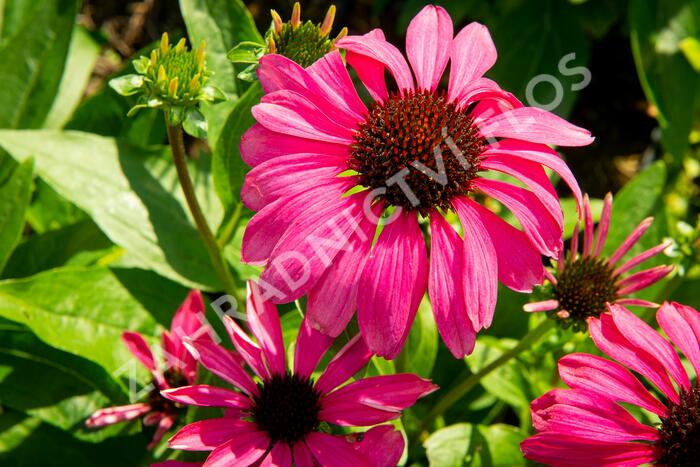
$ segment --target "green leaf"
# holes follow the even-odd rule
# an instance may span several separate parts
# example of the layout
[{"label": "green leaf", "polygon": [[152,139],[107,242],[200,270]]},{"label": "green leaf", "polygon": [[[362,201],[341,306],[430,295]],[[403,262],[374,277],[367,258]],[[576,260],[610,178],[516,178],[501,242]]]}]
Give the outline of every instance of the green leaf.
[{"label": "green leaf", "polygon": [[213,153],[212,172],[215,189],[224,206],[228,208],[237,200],[245,175],[250,168],[240,159],[240,140],[242,136],[255,122],[251,112],[251,107],[258,103],[263,94],[259,83],[254,83],[240,98],[229,114],[221,132],[221,136],[215,144]]},{"label": "green leaf", "polygon": [[77,2],[73,0],[57,0],[49,2],[35,2],[31,11],[24,18],[22,26],[18,28],[15,34],[0,44],[0,61],[3,65],[3,81],[0,91],[0,128],[38,128],[43,124],[50,110],[59,86],[59,78],[63,72],[76,13]]},{"label": "green leaf", "polygon": [[143,87],[145,80],[144,76],[137,74],[128,74],[109,80],[109,86],[122,96],[129,96],[138,93]]},{"label": "green leaf", "polygon": [[459,423],[441,429],[433,433],[425,442],[426,453],[431,467],[459,467],[468,465],[477,466],[500,466],[523,465],[523,459],[518,446],[524,437],[516,427],[503,424],[496,424],[488,426]]},{"label": "green leaf", "polygon": [[259,59],[260,54],[265,50],[265,46],[259,43],[247,41],[245,41],[238,44],[226,54],[229,60],[234,63],[257,64]]},{"label": "green leaf", "polygon": [[[0,131],[0,145],[18,160],[24,160],[31,155],[35,156],[37,173],[60,194],[86,211],[113,242],[126,250],[131,264],[153,270],[164,276],[192,287],[214,289],[220,286],[205,249],[196,230],[191,222],[171,165],[166,163],[159,152],[140,150],[111,139],[85,133],[42,130],[44,131]],[[212,224],[219,224],[221,213],[212,195],[201,198],[205,213]],[[208,175],[200,172],[193,177],[199,193],[207,190]],[[144,166],[145,161],[156,160],[152,168]],[[162,174],[167,170],[171,175],[167,178]]]},{"label": "green leaf", "polygon": [[425,378],[430,378],[438,351],[438,334],[430,303],[425,297],[421,304],[402,351],[396,361],[396,368],[398,372],[414,373]]},{"label": "green leaf", "polygon": [[211,79],[213,83],[226,93],[231,95],[239,93],[236,83],[236,74],[234,66],[227,57],[227,53],[234,45],[244,41],[250,41],[262,43],[263,39],[257,30],[251,14],[241,0],[180,0],[180,7],[188,32],[193,44],[197,44],[202,40],[206,41],[207,51],[207,65],[214,73]]},{"label": "green leaf", "polygon": [[33,198],[27,213],[27,221],[30,225],[33,231],[37,233],[44,233],[49,231],[59,229],[71,225],[87,218],[87,215],[77,207],[61,196],[49,185],[40,178],[36,178]]},{"label": "green leaf", "polygon": [[25,214],[30,200],[32,189],[33,160],[29,159],[16,167],[12,174],[5,180],[0,180],[0,224],[2,228],[0,232],[0,272],[2,272],[9,257],[21,238],[25,223]]},{"label": "green leaf", "polygon": [[185,119],[183,123],[183,129],[191,136],[201,139],[205,139],[207,136],[207,123],[203,114],[196,108],[187,111]]},{"label": "green leaf", "polygon": [[66,124],[81,101],[84,94],[100,52],[100,46],[83,27],[76,26],[73,32],[66,64],[56,97],[43,125],[44,128],[61,128]]},{"label": "green leaf", "polygon": [[133,330],[148,336],[157,336],[160,329],[153,317],[129,292],[112,272],[103,268],[66,268],[45,272],[28,278],[0,281],[0,316],[25,325],[35,333],[39,339],[54,347],[95,362],[112,374],[128,376],[128,372],[133,368],[133,357],[121,343],[121,335],[124,330]]}]

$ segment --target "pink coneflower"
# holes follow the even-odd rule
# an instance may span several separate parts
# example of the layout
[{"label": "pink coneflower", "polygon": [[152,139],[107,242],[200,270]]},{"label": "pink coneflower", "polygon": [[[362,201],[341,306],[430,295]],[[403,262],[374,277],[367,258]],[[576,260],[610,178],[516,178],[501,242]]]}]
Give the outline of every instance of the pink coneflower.
[{"label": "pink coneflower", "polygon": [[568,254],[561,249],[554,270],[545,272],[551,286],[551,299],[525,305],[524,310],[530,312],[547,312],[550,317],[557,320],[563,327],[571,327],[575,330],[585,330],[588,317],[596,317],[606,311],[606,303],[615,303],[623,305],[632,305],[655,308],[658,304],[629,296],[659,281],[673,270],[673,266],[657,266],[630,274],[630,271],[645,261],[661,253],[670,246],[670,242],[664,242],[645,251],[623,262],[622,260],[652,224],[654,218],[646,218],[635,228],[609,258],[602,255],[609,228],[613,198],[609,193],[605,198],[599,224],[595,232],[588,196],[584,196],[584,215],[582,252],[578,250],[579,232],[579,223],[575,229]]},{"label": "pink coneflower", "polygon": [[226,408],[223,418],[207,419],[187,425],[168,441],[173,449],[211,451],[204,466],[259,465],[304,466],[387,465],[398,460],[403,450],[403,439],[390,427],[368,432],[368,446],[387,442],[387,449],[364,449],[362,442],[356,445],[349,443],[346,437],[329,434],[326,424],[350,427],[375,425],[400,417],[402,410],[414,404],[417,399],[438,389],[431,382],[411,374],[398,374],[365,378],[340,386],[364,367],[371,357],[371,353],[359,335],[349,341],[330,362],[324,372],[315,381],[311,374],[334,340],[311,328],[305,318],[302,324],[296,341],[293,371],[288,370],[280,320],[274,305],[262,299],[261,290],[253,283],[249,283],[247,319],[257,344],[228,315],[224,321],[237,352],[259,379],[257,383],[229,351],[207,340],[191,340],[188,344],[203,366],[235,387],[236,391],[207,385],[196,385],[162,391],[164,396],[178,404]]},{"label": "pink coneflower", "polygon": [[[610,312],[590,320],[590,333],[597,347],[619,363],[589,354],[570,354],[559,360],[559,375],[571,389],[554,389],[532,403],[533,424],[538,433],[523,442],[521,448],[528,459],[556,466],[634,466],[648,463],[669,466],[697,465],[700,458],[700,386],[696,377],[700,371],[700,314],[688,306],[664,303],[657,313],[657,321],[670,340],[686,357],[694,370],[696,379],[693,384],[673,346],[651,327],[622,306],[610,304]],[[629,404],[640,408],[659,420],[651,426],[640,422],[618,403]],[[657,391],[648,389],[628,369],[644,377]]]},{"label": "pink coneflower", "polygon": [[[372,352],[391,359],[398,354],[406,338],[423,295],[428,288],[439,331],[456,358],[472,352],[476,331],[490,325],[495,307],[498,280],[516,291],[529,291],[544,279],[540,254],[557,257],[562,247],[562,214],[557,197],[543,167],[549,167],[561,175],[581,200],[577,184],[564,162],[547,144],[579,146],[591,143],[591,134],[542,109],[526,107],[483,75],[496,61],[496,50],[484,25],[470,23],[454,38],[452,20],[443,8],[428,5],[412,21],[407,32],[406,51],[414,73],[398,49],[386,41],[381,30],[338,40],[336,46],[347,51],[347,59],[374,100],[368,109],[361,101],[338,51],[332,51],[306,69],[277,54],[261,57],[258,75],[266,94],[252,112],[258,122],[242,138],[241,155],[252,168],[245,181],[241,197],[249,208],[258,211],[247,227],[243,243],[243,261],[266,266],[260,281],[275,303],[288,302],[308,293],[308,318],[313,328],[337,337],[357,309],[360,329]],[[514,213],[524,230],[516,229],[476,202],[476,193],[495,198]],[[507,174],[522,182],[527,188],[482,176],[491,171]],[[393,214],[374,244],[376,214]],[[432,237],[430,267],[420,222],[424,217]],[[461,223],[461,235],[443,216],[453,210]],[[437,90],[449,60],[451,64],[448,89]],[[384,78],[387,69],[399,90],[389,92]]]},{"label": "pink coneflower", "polygon": [[191,291],[172,319],[170,331],[163,331],[161,344],[165,363],[165,369],[158,366],[148,344],[140,334],[127,331],[122,334],[122,339],[129,350],[152,374],[154,388],[148,396],[148,401],[125,406],[114,407],[98,410],[86,421],[86,426],[92,428],[100,427],[134,419],[141,418],[145,426],[157,426],[149,448],[153,448],[174,424],[180,414],[180,408],[171,401],[161,396],[160,390],[192,384],[197,378],[197,362],[183,345],[183,338],[196,337],[202,340],[210,339],[209,328],[204,322],[204,305],[200,291]]}]

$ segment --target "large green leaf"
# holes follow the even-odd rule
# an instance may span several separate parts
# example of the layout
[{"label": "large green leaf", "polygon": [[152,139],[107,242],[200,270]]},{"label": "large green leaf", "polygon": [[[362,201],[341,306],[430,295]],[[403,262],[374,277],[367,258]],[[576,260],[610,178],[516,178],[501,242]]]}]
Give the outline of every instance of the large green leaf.
[{"label": "large green leaf", "polygon": [[112,374],[127,377],[132,369],[137,372],[139,366],[132,367],[133,358],[119,339],[124,330],[131,330],[152,336],[158,335],[160,328],[153,317],[129,292],[113,273],[107,269],[68,268],[49,271],[24,279],[0,281],[0,316],[25,325],[34,332],[39,339],[54,347],[95,362]]},{"label": "large green leaf", "polygon": [[254,41],[262,44],[262,38],[256,27],[251,15],[242,0],[180,0],[180,7],[191,39],[195,46],[202,40],[206,41],[208,66],[214,73],[211,81],[228,94],[237,94],[236,73],[233,65],[227,57],[227,52],[241,41]]},{"label": "large green leaf", "polygon": [[24,227],[25,215],[30,199],[32,188],[32,176],[33,164],[32,160],[28,160],[17,166],[7,179],[0,181],[0,223],[1,227],[0,232],[0,273],[2,272],[7,261],[20,239]]},{"label": "large green leaf", "polygon": [[68,50],[75,17],[77,4],[76,0],[56,0],[49,2],[33,2],[31,11],[22,13],[22,25],[6,40],[0,43],[0,62],[3,68],[3,77],[0,92],[0,128],[37,128],[42,125],[53,103],[60,81],[57,77],[62,76]]},{"label": "large green leaf", "polygon": [[[160,157],[160,152],[140,150],[112,139],[85,133],[43,130],[39,131],[6,131],[0,131],[0,145],[19,161],[34,155],[38,174],[60,194],[87,212],[112,241],[126,250],[130,265],[151,269],[164,276],[190,286],[209,289],[219,287],[219,282],[213,271],[209,258],[196,230],[190,220],[171,166]],[[217,201],[208,186],[208,176],[203,173],[194,177],[198,187],[203,200],[210,222],[217,225],[221,214],[213,215]]]},{"label": "large green leaf", "polygon": [[523,460],[519,449],[519,445],[523,438],[522,434],[513,426],[502,424],[496,424],[487,426],[459,423],[441,429],[432,434],[425,442],[426,453],[432,467],[490,466],[506,466],[523,465]]}]

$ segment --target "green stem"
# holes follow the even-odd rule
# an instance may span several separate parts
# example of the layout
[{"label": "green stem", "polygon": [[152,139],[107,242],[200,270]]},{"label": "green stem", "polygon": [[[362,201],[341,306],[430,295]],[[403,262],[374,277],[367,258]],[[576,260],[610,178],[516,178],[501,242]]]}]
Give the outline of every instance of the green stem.
[{"label": "green stem", "polygon": [[208,224],[197,199],[188,168],[184,145],[182,125],[170,126],[166,119],[167,132],[178,177],[190,211],[200,236],[206,247],[214,269],[226,292],[234,297],[242,304],[235,282],[227,265],[217,241]]},{"label": "green stem", "polygon": [[517,345],[475,373],[472,374],[455,386],[444,396],[439,401],[428,415],[423,421],[417,433],[419,434],[428,427],[429,427],[436,418],[444,413],[470,391],[474,387],[480,382],[480,380],[524,351],[530,349],[534,343],[555,326],[554,320],[547,319],[523,337]]},{"label": "green stem", "polygon": [[234,211],[227,221],[222,230],[218,240],[219,247],[223,249],[231,240],[236,231],[241,217],[242,211],[242,203],[237,203]]}]

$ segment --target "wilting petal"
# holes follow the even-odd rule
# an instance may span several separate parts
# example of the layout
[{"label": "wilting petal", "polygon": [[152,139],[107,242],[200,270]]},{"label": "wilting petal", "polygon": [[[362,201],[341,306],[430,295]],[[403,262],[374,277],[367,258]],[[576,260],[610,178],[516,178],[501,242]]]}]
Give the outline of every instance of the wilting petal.
[{"label": "wilting petal", "polygon": [[452,21],[448,13],[442,7],[427,5],[412,20],[408,27],[406,35],[406,50],[407,56],[416,77],[417,88],[434,91],[438,84],[448,62],[453,35],[453,28]]},{"label": "wilting petal", "polygon": [[335,355],[315,384],[315,388],[323,394],[328,393],[347,380],[363,368],[368,363],[372,356],[372,352],[370,351],[361,335],[357,334]]},{"label": "wilting petal", "polygon": [[529,312],[539,312],[555,310],[559,307],[559,302],[556,300],[546,300],[544,301],[529,303],[523,306],[524,311]]},{"label": "wilting petal", "polygon": [[231,440],[213,450],[204,463],[204,467],[246,467],[255,464],[266,452],[271,441],[266,434],[261,432],[256,431],[254,432],[246,432],[238,434]]},{"label": "wilting petal", "polygon": [[294,372],[299,375],[308,377],[312,374],[322,357],[332,344],[335,339],[318,331],[311,326],[307,315],[302,322],[297,338],[296,342],[294,362]]},{"label": "wilting petal", "polygon": [[660,244],[654,247],[648,249],[632,258],[616,269],[615,272],[618,276],[632,269],[643,262],[661,253],[673,244],[669,241]]},{"label": "wilting petal", "polygon": [[451,68],[448,95],[448,100],[453,101],[457,100],[465,93],[465,89],[476,80],[482,77],[484,73],[492,67],[496,61],[497,52],[487,28],[479,23],[472,22],[460,31],[451,44],[450,51]]},{"label": "wilting petal", "polygon": [[607,193],[605,197],[602,211],[597,230],[595,247],[593,255],[598,258],[601,254],[606,241],[610,223],[612,204],[612,193]]},{"label": "wilting petal", "polygon": [[113,407],[98,410],[93,414],[90,417],[85,423],[88,428],[100,427],[138,418],[152,410],[150,404],[142,403],[132,404],[132,405]]},{"label": "wilting petal", "polygon": [[352,445],[342,438],[328,434],[316,432],[312,432],[307,436],[306,443],[307,447],[312,453],[319,465],[326,467],[345,467],[349,466],[358,467],[372,467],[362,454],[353,449]]},{"label": "wilting petal", "polygon": [[147,449],[153,449],[162,439],[167,432],[171,429],[177,417],[173,416],[164,416],[159,422],[155,432],[152,439],[147,446]]},{"label": "wilting petal", "polygon": [[369,347],[378,355],[390,359],[398,355],[410,329],[427,284],[427,255],[424,241],[415,213],[402,212],[396,220],[385,226],[378,239],[365,266],[360,281],[358,296],[358,320],[361,331]]},{"label": "wilting petal", "polygon": [[667,275],[673,271],[674,267],[673,265],[666,266],[662,265],[635,273],[621,280],[618,284],[618,295],[622,296],[630,294],[650,286],[664,278]]},{"label": "wilting petal", "polygon": [[207,407],[219,407],[226,408],[247,409],[251,407],[250,399],[237,392],[222,388],[202,384],[202,385],[185,386],[177,388],[165,390],[161,392],[164,397],[180,404]]},{"label": "wilting petal", "polygon": [[462,281],[464,274],[463,256],[464,242],[438,211],[433,211],[430,216],[431,247],[430,268],[428,290],[438,330],[443,340],[455,358],[461,359],[472,352],[474,348],[476,333],[467,313],[464,291]]},{"label": "wilting petal", "polygon": [[683,353],[691,363],[695,371],[696,375],[700,375],[700,314],[692,308],[687,306],[681,306],[677,304],[670,304],[665,302],[657,312],[657,321],[666,334],[671,340]]},{"label": "wilting petal", "polygon": [[257,387],[248,373],[246,373],[239,363],[232,355],[229,351],[209,341],[195,340],[197,341],[186,341],[186,343],[200,363],[209,370],[216,375],[240,389],[250,396],[258,393]]}]

